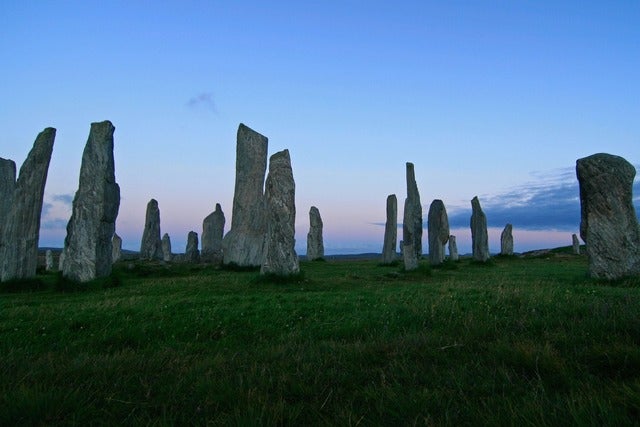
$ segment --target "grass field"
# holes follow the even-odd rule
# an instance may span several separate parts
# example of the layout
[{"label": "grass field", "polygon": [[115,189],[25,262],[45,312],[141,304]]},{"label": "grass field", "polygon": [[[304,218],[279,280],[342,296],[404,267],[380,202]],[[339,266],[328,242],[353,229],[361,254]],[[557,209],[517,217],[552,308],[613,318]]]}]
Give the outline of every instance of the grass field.
[{"label": "grass field", "polygon": [[411,274],[370,261],[301,263],[304,276],[297,281],[274,283],[257,281],[258,273],[218,270],[211,267],[116,265],[116,280],[91,284],[82,291],[57,282],[56,275],[39,276],[46,286],[31,292],[16,292],[16,286],[0,285],[0,425],[43,424],[101,424],[362,425],[633,425],[640,421],[640,279],[629,279],[613,283],[596,282],[586,277],[586,258],[554,253],[544,258],[496,258],[487,266],[465,261],[430,270],[426,265]]}]

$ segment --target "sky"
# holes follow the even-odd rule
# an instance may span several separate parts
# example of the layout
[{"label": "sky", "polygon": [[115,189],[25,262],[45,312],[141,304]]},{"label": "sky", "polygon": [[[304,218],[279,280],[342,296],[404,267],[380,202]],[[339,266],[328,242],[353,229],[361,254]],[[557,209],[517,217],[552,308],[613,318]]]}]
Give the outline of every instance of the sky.
[{"label": "sky", "polygon": [[[55,126],[57,133],[46,188],[39,245],[62,247],[77,185],[82,153],[91,123],[109,119],[114,124],[116,179],[122,190],[116,229],[126,249],[139,250],[147,202],[153,197],[159,202],[162,233],[170,234],[174,252],[184,252],[188,231],[202,232],[202,220],[220,203],[230,227],[235,176],[235,144],[239,122],[269,137],[269,155],[288,147],[296,183],[296,250],[305,254],[310,206],[317,206],[323,218],[326,254],[382,251],[387,194],[397,194],[400,224],[406,195],[405,162],[413,162],[425,218],[432,199],[443,199],[461,253],[470,252],[470,200],[477,195],[488,217],[491,252],[499,252],[499,233],[508,221],[514,224],[515,251],[568,245],[579,227],[580,213],[575,160],[601,151],[619,155],[638,167],[640,160],[640,1],[379,1],[351,0],[312,2],[290,1],[4,1],[0,2],[0,157],[14,159],[19,169],[40,130]],[[640,188],[636,178],[633,197],[638,211]]]}]

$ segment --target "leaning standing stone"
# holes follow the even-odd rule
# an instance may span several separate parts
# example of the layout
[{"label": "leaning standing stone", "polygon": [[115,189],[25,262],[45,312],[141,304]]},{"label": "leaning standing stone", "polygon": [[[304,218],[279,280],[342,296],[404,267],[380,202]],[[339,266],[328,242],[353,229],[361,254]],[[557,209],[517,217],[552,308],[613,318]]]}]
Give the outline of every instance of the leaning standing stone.
[{"label": "leaning standing stone", "polygon": [[171,262],[173,258],[171,244],[170,237],[167,232],[162,236],[161,244],[163,256],[163,261],[167,262]]},{"label": "leaning standing stone", "polygon": [[261,269],[261,274],[273,274],[284,276],[299,273],[299,263],[295,248],[295,217],[296,213],[295,202],[295,184],[293,176],[289,152],[288,150],[284,150],[271,156],[269,164],[269,172],[266,182],[265,190],[267,229],[264,248],[264,259]]},{"label": "leaning standing stone", "polygon": [[436,199],[431,203],[428,214],[428,231],[429,253],[430,265],[438,265],[443,263],[445,258],[445,245],[449,238],[449,226],[447,213],[443,201]]},{"label": "leaning standing stone", "polygon": [[589,260],[589,273],[593,278],[613,279],[640,274],[640,228],[632,200],[632,187],[636,172],[634,167],[622,157],[601,153],[577,160],[576,168],[580,189],[581,213],[580,236],[586,244],[586,249]]},{"label": "leaning standing stone", "polygon": [[45,270],[48,271],[53,271],[54,267],[53,252],[49,249],[47,249],[45,253]]},{"label": "leaning standing stone", "polygon": [[449,250],[449,259],[452,261],[457,261],[459,260],[459,256],[457,247],[456,236],[454,235],[450,235],[449,238],[448,246]]},{"label": "leaning standing stone", "polygon": [[187,244],[185,252],[185,261],[192,263],[198,263],[200,260],[200,254],[198,248],[198,234],[191,230],[188,234]]},{"label": "leaning standing stone", "polygon": [[509,256],[513,255],[513,241],[512,228],[513,230],[512,224],[507,223],[501,234],[501,255]]},{"label": "leaning standing stone", "polygon": [[396,255],[397,235],[397,199],[395,194],[392,194],[387,197],[386,206],[386,218],[384,240],[383,246],[382,263],[385,264],[390,264],[396,261],[397,253]]},{"label": "leaning standing stone", "polygon": [[115,128],[109,120],[98,123],[92,123],[88,140],[83,153],[78,190],[75,195],[72,206],[72,215],[67,226],[67,235],[65,239],[63,275],[73,280],[84,282],[111,274],[113,258],[112,247],[112,240],[115,230],[115,224],[119,209],[120,197],[120,189],[115,179],[114,151],[114,141],[113,136]]},{"label": "leaning standing stone", "polygon": [[114,233],[112,240],[112,262],[114,263],[118,261],[122,258],[122,239],[118,235]]},{"label": "leaning standing stone", "polygon": [[203,222],[202,244],[201,259],[202,261],[217,264],[221,263],[223,259],[222,245],[225,222],[225,217],[220,205],[218,202],[216,205],[215,211],[206,217]]},{"label": "leaning standing stone", "polygon": [[477,261],[484,262],[488,260],[490,256],[488,242],[487,222],[486,217],[480,205],[478,198],[474,197],[471,202],[472,206],[472,214],[470,223],[472,238],[472,255],[474,260]]},{"label": "leaning standing stone", "polygon": [[422,207],[419,193],[415,177],[414,167],[413,163],[407,162],[406,167],[407,198],[405,200],[403,222],[403,240],[405,243],[405,248],[410,244],[416,252],[416,258],[420,258],[422,254],[422,235],[423,231],[422,212]]},{"label": "leaning standing stone", "polygon": [[145,219],[145,224],[141,243],[140,254],[140,258],[144,260],[159,260],[163,258],[161,243],[160,213],[158,203],[155,199],[151,199],[147,205]]},{"label": "leaning standing stone", "polygon": [[318,209],[314,206],[312,206],[309,213],[310,223],[310,228],[307,237],[307,260],[311,261],[324,258],[323,233],[323,223]]},{"label": "leaning standing stone", "polygon": [[580,243],[578,238],[576,234],[574,234],[576,233],[572,234],[572,244],[573,254],[578,255],[580,254]]},{"label": "leaning standing stone", "polygon": [[[19,176],[12,191],[11,179],[15,174],[15,166],[4,162],[2,176],[2,186],[7,185],[6,190],[2,190],[3,196],[8,194],[10,198],[10,207],[2,219],[0,237],[0,280],[23,279],[35,276],[37,267],[39,234],[44,192],[56,132],[55,128],[46,128],[37,137],[32,148],[20,169]],[[6,204],[2,200],[0,204]]]}]

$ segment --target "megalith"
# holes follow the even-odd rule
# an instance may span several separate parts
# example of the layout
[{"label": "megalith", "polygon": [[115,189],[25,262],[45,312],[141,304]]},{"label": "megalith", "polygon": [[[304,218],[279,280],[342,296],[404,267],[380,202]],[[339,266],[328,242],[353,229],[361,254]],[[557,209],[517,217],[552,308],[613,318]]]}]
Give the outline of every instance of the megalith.
[{"label": "megalith", "polygon": [[447,213],[445,206],[442,200],[436,199],[431,203],[428,214],[428,233],[429,255],[429,260],[431,265],[438,265],[443,263],[445,258],[445,246],[449,238],[449,232],[450,232]]},{"label": "megalith", "polygon": [[45,270],[48,271],[53,271],[54,269],[54,262],[52,250],[48,249],[45,252]]},{"label": "megalith", "polygon": [[269,162],[269,171],[265,185],[266,217],[267,230],[264,245],[264,258],[261,268],[261,274],[273,274],[283,276],[299,273],[299,263],[295,248],[295,184],[293,176],[289,152],[285,149],[271,156]]},{"label": "megalith", "polygon": [[382,264],[390,264],[396,261],[397,257],[396,249],[397,243],[397,198],[395,194],[392,194],[387,197],[386,204],[386,216],[384,240],[383,244],[382,259]]},{"label": "megalith", "polygon": [[200,253],[198,249],[198,234],[191,230],[188,234],[187,243],[185,253],[185,261],[191,263],[198,263],[200,260]]},{"label": "megalith", "polygon": [[122,240],[120,236],[118,234],[114,233],[112,240],[112,263],[114,263],[118,261],[122,258]]},{"label": "megalith", "polygon": [[593,278],[614,279],[640,274],[640,228],[632,199],[632,187],[636,172],[634,167],[622,157],[609,154],[599,153],[577,160],[576,169],[580,190],[581,213],[580,236],[585,243],[589,262],[589,273]]},{"label": "megalith", "polygon": [[267,161],[268,138],[240,123],[237,134],[236,159],[236,173],[231,225],[230,229],[223,239],[223,264],[235,264],[239,266],[261,266],[263,259],[263,248],[266,229],[264,193],[264,185]]},{"label": "megalith", "polygon": [[222,244],[225,224],[225,217],[220,204],[217,203],[214,211],[203,220],[203,223],[201,259],[204,262],[218,264],[222,262],[223,258]]},{"label": "megalith", "polygon": [[89,136],[83,152],[78,188],[72,204],[72,214],[67,226],[67,235],[65,239],[64,250],[63,276],[76,281],[85,282],[111,274],[113,259],[112,239],[115,232],[115,225],[120,205],[120,189],[115,179],[114,148],[114,135],[115,128],[109,120],[91,124]]},{"label": "megalith", "polygon": [[55,128],[45,128],[37,137],[32,148],[20,169],[17,181],[13,181],[15,174],[15,165],[12,161],[4,160],[0,167],[3,190],[2,195],[8,199],[0,201],[2,218],[0,237],[0,281],[29,278],[35,276],[38,262],[38,250],[39,234],[45,186],[56,133]]},{"label": "megalith", "polygon": [[486,216],[482,210],[479,200],[476,195],[471,201],[472,207],[472,214],[470,223],[472,238],[472,254],[473,260],[483,262],[487,261],[490,257],[488,242],[488,236]]},{"label": "megalith", "polygon": [[513,255],[514,251],[513,249],[514,245],[512,232],[513,228],[512,224],[507,223],[503,230],[501,234],[501,255],[508,256]]},{"label": "megalith", "polygon": [[410,271],[414,270],[418,268],[418,261],[416,252],[411,244],[404,244],[404,242],[402,246],[403,250],[403,259],[404,267],[405,271]]},{"label": "megalith", "polygon": [[163,261],[167,262],[171,262],[173,258],[172,251],[171,242],[170,237],[168,233],[165,233],[162,238],[161,242],[161,246],[163,257],[162,256]]},{"label": "megalith", "polygon": [[159,260],[163,259],[163,255],[161,243],[160,212],[158,203],[155,199],[151,199],[147,205],[145,219],[145,224],[141,242],[140,254],[140,258],[144,260]]},{"label": "megalith", "polygon": [[403,239],[405,250],[410,245],[416,253],[418,260],[422,254],[422,234],[423,230],[422,211],[422,207],[419,193],[415,177],[414,167],[413,163],[407,162],[406,167],[407,196],[405,200],[403,220]]},{"label": "megalith", "polygon": [[318,207],[312,206],[309,211],[310,227],[307,237],[307,260],[311,261],[324,258],[323,231],[323,224]]},{"label": "megalith", "polygon": [[455,235],[451,235],[450,234],[448,243],[449,255],[449,259],[452,261],[457,261],[459,260],[459,256],[457,246],[456,237]]},{"label": "megalith", "polygon": [[580,242],[577,235],[575,234],[576,233],[572,234],[572,246],[573,254],[578,255],[580,254]]}]

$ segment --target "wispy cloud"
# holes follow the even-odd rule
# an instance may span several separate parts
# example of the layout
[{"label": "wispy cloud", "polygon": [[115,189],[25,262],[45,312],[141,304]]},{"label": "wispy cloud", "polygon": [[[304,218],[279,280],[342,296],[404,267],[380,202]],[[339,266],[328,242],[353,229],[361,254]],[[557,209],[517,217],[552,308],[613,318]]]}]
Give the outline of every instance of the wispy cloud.
[{"label": "wispy cloud", "polygon": [[70,206],[72,204],[74,196],[73,194],[59,194],[55,195],[52,195],[51,200],[55,202],[60,202],[62,203]]},{"label": "wispy cloud", "polygon": [[54,195],[45,195],[45,199],[43,203],[41,222],[41,230],[62,230],[66,229],[67,222],[71,214],[73,194],[56,194]]},{"label": "wispy cloud", "polygon": [[187,103],[187,107],[194,109],[203,109],[209,111],[213,113],[217,113],[217,109],[212,92],[203,92],[189,99]]}]

